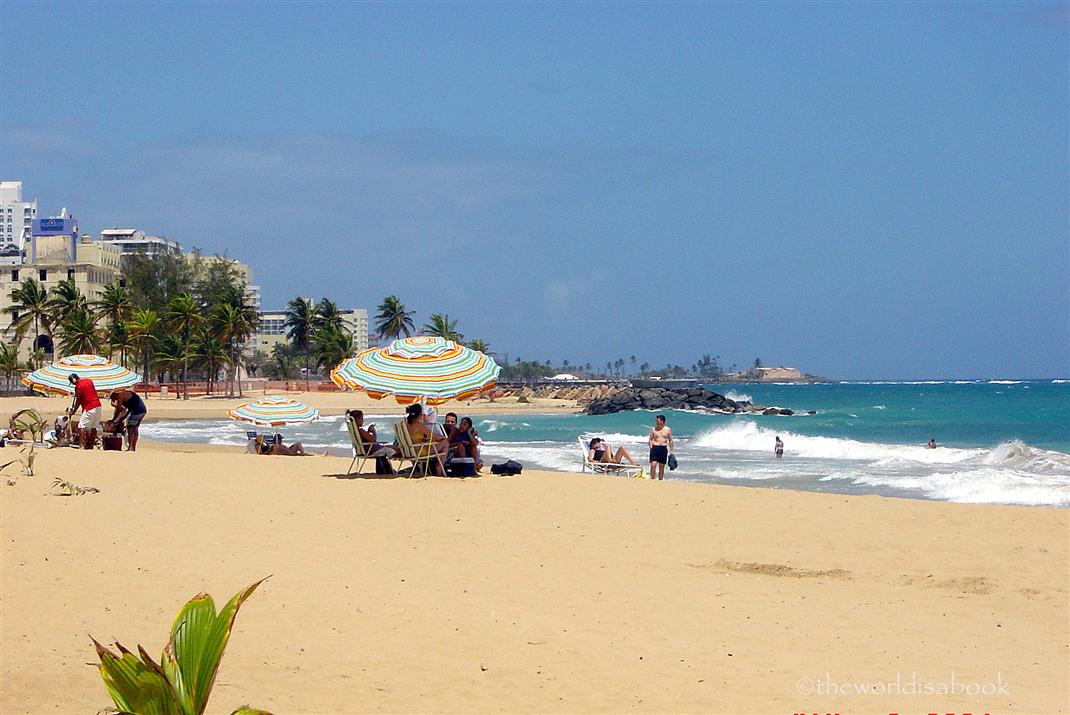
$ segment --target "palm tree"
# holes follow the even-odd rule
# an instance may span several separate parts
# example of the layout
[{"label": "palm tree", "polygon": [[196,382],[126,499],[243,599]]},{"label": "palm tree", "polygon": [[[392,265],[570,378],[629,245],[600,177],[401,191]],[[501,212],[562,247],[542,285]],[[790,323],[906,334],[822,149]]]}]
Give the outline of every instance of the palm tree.
[{"label": "palm tree", "polygon": [[199,330],[195,337],[193,347],[193,355],[198,365],[207,372],[207,393],[211,394],[213,385],[220,368],[227,363],[229,356],[227,348],[220,340],[218,334],[209,328]]},{"label": "palm tree", "polygon": [[164,320],[167,327],[177,332],[182,347],[183,357],[183,365],[182,376],[184,399],[189,400],[188,383],[188,364],[191,340],[195,329],[203,320],[202,307],[190,292],[184,292],[174,296],[168,304]]},{"label": "palm tree", "polygon": [[6,343],[0,342],[0,372],[4,375],[6,383],[6,388],[10,390],[13,377],[19,373],[18,351],[17,347]]},{"label": "palm tree", "polygon": [[246,291],[242,285],[226,287],[222,292],[222,301],[213,307],[210,318],[214,331],[227,347],[230,385],[230,394],[234,393],[233,386],[237,382],[239,396],[241,394],[240,369],[245,345],[259,321],[259,315],[253,306],[246,302]]},{"label": "palm tree", "polygon": [[129,291],[123,285],[112,283],[105,286],[99,298],[90,303],[98,318],[107,317],[113,327],[126,321],[132,312],[133,306]]},{"label": "palm tree", "polygon": [[91,354],[96,352],[101,343],[101,337],[98,331],[95,319],[87,310],[77,310],[68,314],[59,325],[59,347],[65,354]]},{"label": "palm tree", "polygon": [[285,380],[291,378],[295,370],[294,359],[288,354],[289,352],[282,343],[275,345],[272,351],[271,360],[268,366],[269,372],[273,373],[277,378]]},{"label": "palm tree", "polygon": [[489,349],[489,344],[481,339],[475,339],[467,342],[467,347],[478,352],[484,353],[486,355],[491,356],[494,354]]},{"label": "palm tree", "polygon": [[35,358],[35,368],[40,366],[36,358],[39,340],[42,329],[51,337],[51,317],[48,295],[42,284],[32,278],[26,278],[12,292],[10,296],[11,304],[8,309],[12,317],[11,329],[15,331],[15,345],[20,344],[28,329],[32,326],[34,331],[33,347]]},{"label": "palm tree", "polygon": [[447,314],[442,314],[436,313],[429,316],[429,322],[423,326],[423,330],[430,335],[460,343],[463,339],[463,335],[456,330],[457,320],[450,321]]},{"label": "palm tree", "polygon": [[210,317],[213,332],[225,346],[230,373],[229,380],[231,381],[230,394],[234,394],[233,385],[237,381],[239,396],[241,393],[241,384],[238,373],[240,368],[244,344],[252,333],[255,321],[252,308],[244,305],[236,306],[230,303],[222,303],[213,308]]},{"label": "palm tree", "polygon": [[315,329],[321,329],[329,326],[343,331],[345,327],[344,319],[339,308],[334,302],[327,298],[322,298],[315,308],[314,323]]},{"label": "palm tree", "polygon": [[311,341],[315,329],[317,313],[314,305],[310,299],[296,297],[289,302],[286,309],[284,325],[287,330],[287,336],[295,348],[305,353],[305,367],[306,389],[308,389],[309,363]]},{"label": "palm tree", "polygon": [[136,350],[136,342],[129,328],[129,322],[125,321],[116,322],[108,327],[104,343],[107,347],[109,358],[118,352],[120,356],[120,364],[126,366],[128,351]]},{"label": "palm tree", "polygon": [[316,331],[313,338],[313,347],[317,360],[317,366],[330,369],[336,366],[353,353],[354,347],[352,335],[343,329],[332,325],[328,325]]},{"label": "palm tree", "polygon": [[399,299],[395,295],[386,297],[378,307],[378,313],[375,318],[376,322],[376,328],[381,339],[394,339],[402,336],[409,337],[415,329],[412,319],[413,311],[407,311]]},{"label": "palm tree", "polygon": [[77,287],[74,280],[70,278],[61,281],[53,289],[48,304],[48,309],[54,324],[60,324],[69,316],[78,312],[90,313],[91,307],[88,300]]},{"label": "palm tree", "polygon": [[180,340],[172,334],[165,334],[159,340],[153,353],[151,367],[156,370],[162,382],[165,373],[169,373],[172,378],[180,371],[188,357]]},{"label": "palm tree", "polygon": [[150,371],[153,346],[157,339],[160,326],[160,318],[155,311],[148,309],[135,311],[127,323],[127,330],[132,341],[134,349],[140,349],[143,360],[143,376],[146,381],[150,381]]}]

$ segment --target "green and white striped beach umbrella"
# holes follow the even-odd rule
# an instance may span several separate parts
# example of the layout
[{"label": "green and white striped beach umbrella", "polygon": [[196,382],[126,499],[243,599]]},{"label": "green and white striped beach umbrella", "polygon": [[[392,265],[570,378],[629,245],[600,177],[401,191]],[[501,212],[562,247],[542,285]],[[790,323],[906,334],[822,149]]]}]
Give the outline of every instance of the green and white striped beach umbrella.
[{"label": "green and white striped beach umbrella", "polygon": [[442,338],[429,336],[417,336],[395,340],[385,347],[366,350],[340,363],[331,373],[331,378],[339,387],[364,391],[376,400],[392,394],[399,404],[422,402],[432,405],[443,403],[451,399],[467,399],[495,386],[501,368],[487,355]]},{"label": "green and white striped beach umbrella", "polygon": [[248,423],[258,426],[283,426],[289,424],[303,424],[317,420],[320,416],[318,410],[298,401],[282,396],[275,395],[264,397],[256,401],[242,404],[232,410],[227,411],[228,416],[234,420]]},{"label": "green and white striped beach umbrella", "polygon": [[72,373],[92,380],[98,392],[105,393],[113,390],[132,386],[141,381],[140,375],[102,356],[81,354],[66,356],[51,364],[29,373],[22,378],[22,382],[33,390],[47,394],[72,395],[74,390],[68,379]]}]

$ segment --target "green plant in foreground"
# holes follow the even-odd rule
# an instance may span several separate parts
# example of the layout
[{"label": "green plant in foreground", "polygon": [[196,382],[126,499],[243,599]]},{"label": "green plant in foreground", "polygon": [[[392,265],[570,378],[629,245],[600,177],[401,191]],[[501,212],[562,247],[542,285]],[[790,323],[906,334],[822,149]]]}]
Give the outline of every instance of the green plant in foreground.
[{"label": "green plant in foreground", "polygon": [[99,493],[99,489],[95,487],[82,487],[56,477],[53,481],[51,489],[47,494],[58,496],[78,496],[95,493]]},{"label": "green plant in foreground", "polygon": [[17,458],[0,465],[0,473],[7,467],[17,462],[21,464],[25,476],[33,476],[33,467],[35,459],[35,444],[31,442],[22,447],[19,452],[20,456]]},{"label": "green plant in foreground", "polygon": [[[239,608],[265,578],[237,593],[217,614],[214,602],[210,595],[202,593],[190,600],[179,613],[172,627],[170,638],[157,665],[140,644],[136,656],[116,641],[119,656],[92,639],[101,662],[99,666],[102,678],[119,712],[135,715],[201,715],[206,707],[222,655],[228,641]],[[231,715],[271,715],[264,711],[242,706]]]}]

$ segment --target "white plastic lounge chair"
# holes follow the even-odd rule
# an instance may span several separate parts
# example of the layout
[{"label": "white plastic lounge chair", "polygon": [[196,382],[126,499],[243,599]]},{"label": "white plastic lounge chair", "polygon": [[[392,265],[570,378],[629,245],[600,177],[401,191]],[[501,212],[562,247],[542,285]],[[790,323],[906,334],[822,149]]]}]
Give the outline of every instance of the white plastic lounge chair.
[{"label": "white plastic lounge chair", "polygon": [[418,444],[414,444],[404,422],[395,423],[394,428],[400,452],[395,458],[401,461],[412,461],[412,468],[408,476],[414,476],[417,466],[421,463],[428,464],[433,460],[441,462],[433,442],[422,442]]},{"label": "white plastic lounge chair", "polygon": [[597,435],[589,435],[585,434],[578,437],[578,442],[582,455],[582,472],[586,472],[589,468],[592,472],[600,474],[609,474],[631,476],[644,468],[640,465],[622,464],[599,462],[595,462],[590,459],[590,441]]},{"label": "white plastic lounge chair", "polygon": [[247,439],[247,443],[246,452],[249,454],[258,454],[257,443],[258,435],[256,431],[252,430],[246,431]]}]

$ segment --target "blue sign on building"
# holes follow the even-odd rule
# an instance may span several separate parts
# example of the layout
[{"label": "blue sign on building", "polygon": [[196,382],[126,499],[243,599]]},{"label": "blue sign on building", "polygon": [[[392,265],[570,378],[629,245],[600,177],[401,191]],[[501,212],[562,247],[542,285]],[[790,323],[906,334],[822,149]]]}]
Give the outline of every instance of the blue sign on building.
[{"label": "blue sign on building", "polygon": [[75,235],[77,232],[77,224],[73,218],[68,217],[66,218],[50,218],[32,219],[31,232],[33,236]]}]

